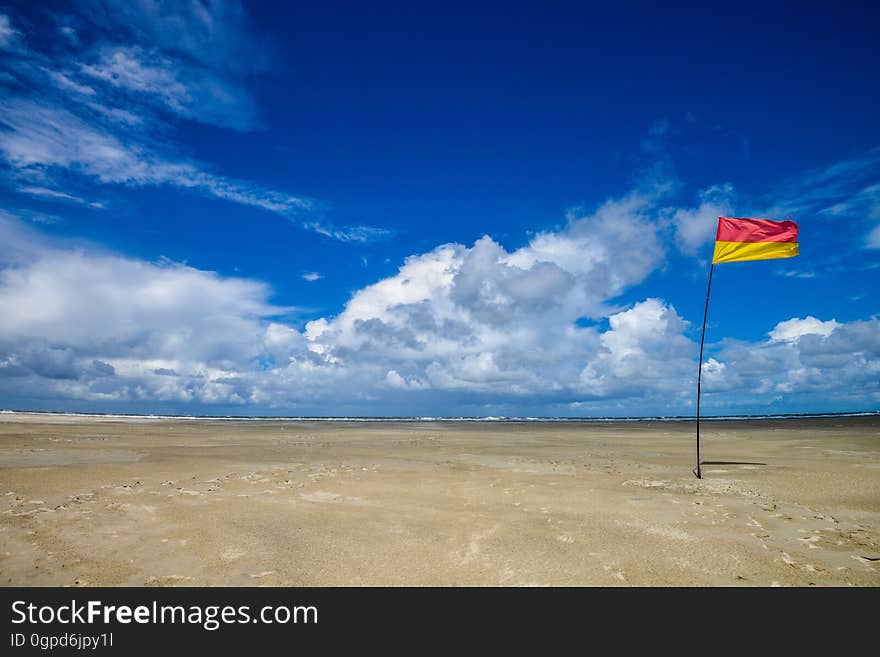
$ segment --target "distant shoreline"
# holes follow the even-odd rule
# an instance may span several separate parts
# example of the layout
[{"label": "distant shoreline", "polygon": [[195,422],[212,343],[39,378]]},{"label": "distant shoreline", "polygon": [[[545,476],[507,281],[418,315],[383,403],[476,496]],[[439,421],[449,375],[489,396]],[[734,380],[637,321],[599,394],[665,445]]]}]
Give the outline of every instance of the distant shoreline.
[{"label": "distant shoreline", "polygon": [[[332,416],[232,416],[110,413],[93,413],[2,409],[0,417],[12,415],[41,415],[51,417],[166,420],[202,420],[240,422],[360,422],[368,423],[407,422],[417,423],[434,422],[479,423],[563,423],[656,422],[695,422],[696,416],[599,416],[595,417],[539,416]],[[714,416],[704,415],[701,419],[705,421],[732,421],[791,420],[830,418],[880,417],[880,411],[869,411],[830,413],[718,415]]]}]

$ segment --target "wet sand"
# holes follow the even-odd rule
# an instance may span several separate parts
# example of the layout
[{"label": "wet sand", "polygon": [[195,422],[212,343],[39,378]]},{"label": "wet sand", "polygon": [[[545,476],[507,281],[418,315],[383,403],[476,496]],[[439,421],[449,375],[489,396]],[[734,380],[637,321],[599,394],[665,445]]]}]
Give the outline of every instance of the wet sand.
[{"label": "wet sand", "polygon": [[703,437],[704,480],[693,477],[693,423],[524,424],[247,422],[98,418],[3,413],[0,417],[0,584],[7,586],[72,585],[508,585],[773,586],[880,585],[880,417],[705,423]]}]

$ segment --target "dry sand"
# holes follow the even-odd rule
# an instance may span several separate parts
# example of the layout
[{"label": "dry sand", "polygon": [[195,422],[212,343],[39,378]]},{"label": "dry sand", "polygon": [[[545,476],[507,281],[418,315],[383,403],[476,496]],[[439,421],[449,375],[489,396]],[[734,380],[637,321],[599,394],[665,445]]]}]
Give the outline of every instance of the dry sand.
[{"label": "dry sand", "polygon": [[523,424],[249,422],[91,418],[3,413],[0,417],[0,579],[3,585],[461,585],[880,585],[880,417],[705,423],[703,481],[692,476],[693,423]]}]

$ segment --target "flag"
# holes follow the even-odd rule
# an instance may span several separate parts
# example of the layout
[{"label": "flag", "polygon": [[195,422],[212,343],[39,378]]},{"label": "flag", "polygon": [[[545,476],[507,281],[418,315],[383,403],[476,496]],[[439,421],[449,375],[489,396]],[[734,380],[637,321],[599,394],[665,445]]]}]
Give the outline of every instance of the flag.
[{"label": "flag", "polygon": [[719,217],[719,221],[712,264],[720,263],[793,257],[798,255],[798,225],[792,221],[773,221],[764,219]]}]

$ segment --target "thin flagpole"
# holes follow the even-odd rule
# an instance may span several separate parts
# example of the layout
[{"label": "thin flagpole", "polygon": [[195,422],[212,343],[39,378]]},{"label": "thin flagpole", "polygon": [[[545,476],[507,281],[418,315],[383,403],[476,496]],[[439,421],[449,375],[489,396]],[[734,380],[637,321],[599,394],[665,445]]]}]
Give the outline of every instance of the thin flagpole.
[{"label": "thin flagpole", "polygon": [[712,278],[714,267],[714,263],[711,264],[708,282],[701,338],[698,375],[697,398],[696,423],[696,467],[693,471],[697,478],[701,480],[700,437],[700,421],[701,381],[704,344],[707,317]]}]

